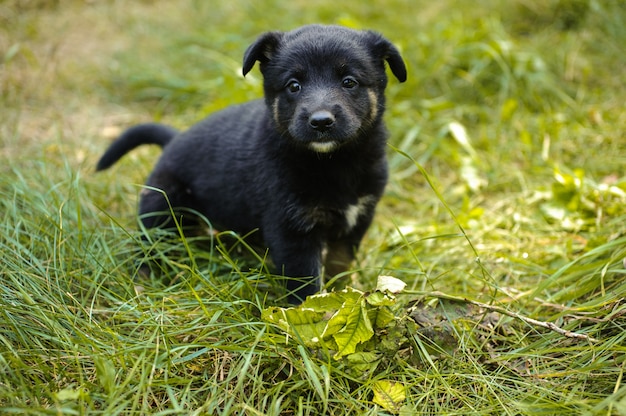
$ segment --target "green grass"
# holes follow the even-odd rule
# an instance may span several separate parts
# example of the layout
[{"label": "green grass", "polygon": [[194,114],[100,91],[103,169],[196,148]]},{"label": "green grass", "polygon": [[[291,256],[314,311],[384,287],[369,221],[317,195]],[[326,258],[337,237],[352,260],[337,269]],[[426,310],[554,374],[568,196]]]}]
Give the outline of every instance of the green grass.
[{"label": "green grass", "polygon": [[[618,0],[418,1],[354,2],[340,5],[330,1],[139,2],[13,1],[0,2],[0,250],[0,414],[121,414],[378,415],[389,414],[626,415],[626,175],[626,121],[623,70],[626,65],[626,7]],[[389,80],[387,122],[391,135],[389,153],[391,180],[355,265],[360,290],[374,290],[378,275],[397,276],[409,285],[393,307],[394,325],[378,329],[369,347],[377,356],[375,365],[334,358],[322,349],[310,348],[261,319],[267,307],[284,304],[280,278],[267,273],[263,257],[227,233],[205,239],[181,239],[156,233],[142,245],[135,218],[137,197],[159,151],[148,148],[135,151],[106,173],[94,174],[94,164],[116,132],[134,123],[156,119],[183,128],[215,110],[261,96],[261,78],[257,68],[244,79],[238,74],[244,49],[263,30],[290,29],[313,21],[380,30],[404,52],[410,79],[404,84]],[[139,260],[152,252],[162,257],[163,277],[132,281]],[[394,409],[375,402],[375,391],[388,382],[404,388],[405,396]],[[548,328],[549,324],[581,336],[575,339]]]}]

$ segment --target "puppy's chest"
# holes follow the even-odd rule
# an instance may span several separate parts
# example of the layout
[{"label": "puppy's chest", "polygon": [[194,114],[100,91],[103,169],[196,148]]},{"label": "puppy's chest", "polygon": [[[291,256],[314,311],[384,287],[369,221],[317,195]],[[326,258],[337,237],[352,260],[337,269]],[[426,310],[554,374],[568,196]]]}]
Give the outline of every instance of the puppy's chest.
[{"label": "puppy's chest", "polygon": [[358,198],[354,203],[336,204],[305,204],[291,205],[288,209],[291,222],[299,231],[308,232],[316,228],[320,228],[324,229],[332,235],[339,236],[349,233],[358,223],[361,217],[368,214],[374,209],[377,199],[374,195],[366,195]]}]

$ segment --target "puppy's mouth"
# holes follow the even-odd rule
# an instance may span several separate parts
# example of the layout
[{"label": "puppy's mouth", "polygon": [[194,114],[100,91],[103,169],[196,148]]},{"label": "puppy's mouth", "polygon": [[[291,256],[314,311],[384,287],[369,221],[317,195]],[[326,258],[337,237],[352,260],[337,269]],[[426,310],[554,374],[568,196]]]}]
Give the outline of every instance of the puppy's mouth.
[{"label": "puppy's mouth", "polygon": [[316,128],[309,124],[309,128],[306,134],[301,137],[307,137],[306,143],[309,148],[319,153],[328,153],[334,151],[344,143],[347,139],[346,132],[338,124],[333,122],[333,124],[328,126],[325,128]]},{"label": "puppy's mouth", "polygon": [[327,153],[331,152],[336,149],[339,145],[338,141],[330,140],[323,141],[312,141],[307,144],[313,150],[319,153]]},{"label": "puppy's mouth", "polygon": [[341,113],[322,110],[311,113],[304,112],[294,120],[291,121],[288,129],[294,139],[311,150],[317,153],[328,153],[333,152],[347,142],[354,136],[355,131],[347,127],[342,119]]},{"label": "puppy's mouth", "polygon": [[297,132],[291,136],[302,145],[311,150],[318,153],[328,153],[332,152],[341,146],[347,139],[342,135],[337,135],[337,132],[328,131],[322,132],[317,132],[309,130],[306,130],[302,132]]},{"label": "puppy's mouth", "polygon": [[318,131],[310,132],[306,141],[306,146],[307,146],[314,151],[320,153],[328,153],[333,151],[342,146],[348,139],[344,132],[338,129],[331,129],[322,132]]}]

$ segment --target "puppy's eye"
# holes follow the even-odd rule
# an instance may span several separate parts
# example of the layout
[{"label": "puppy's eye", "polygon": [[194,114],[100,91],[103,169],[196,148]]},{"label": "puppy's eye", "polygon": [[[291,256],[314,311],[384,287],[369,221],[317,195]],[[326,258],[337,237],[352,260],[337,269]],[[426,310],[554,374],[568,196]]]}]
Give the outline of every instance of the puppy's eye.
[{"label": "puppy's eye", "polygon": [[355,79],[351,77],[345,77],[342,82],[342,86],[349,89],[354,88],[358,86],[358,81]]},{"label": "puppy's eye", "polygon": [[288,92],[295,93],[299,92],[302,88],[301,84],[297,81],[295,80],[291,80],[287,85]]}]

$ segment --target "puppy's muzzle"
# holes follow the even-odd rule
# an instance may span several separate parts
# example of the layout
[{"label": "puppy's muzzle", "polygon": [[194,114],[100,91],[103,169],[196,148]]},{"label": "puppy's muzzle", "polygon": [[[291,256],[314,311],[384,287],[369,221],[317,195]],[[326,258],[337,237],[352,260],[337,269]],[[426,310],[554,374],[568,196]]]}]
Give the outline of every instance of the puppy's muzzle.
[{"label": "puppy's muzzle", "polygon": [[311,114],[309,118],[309,124],[315,131],[320,132],[325,132],[331,129],[335,123],[335,116],[331,112],[324,110],[318,110]]}]

